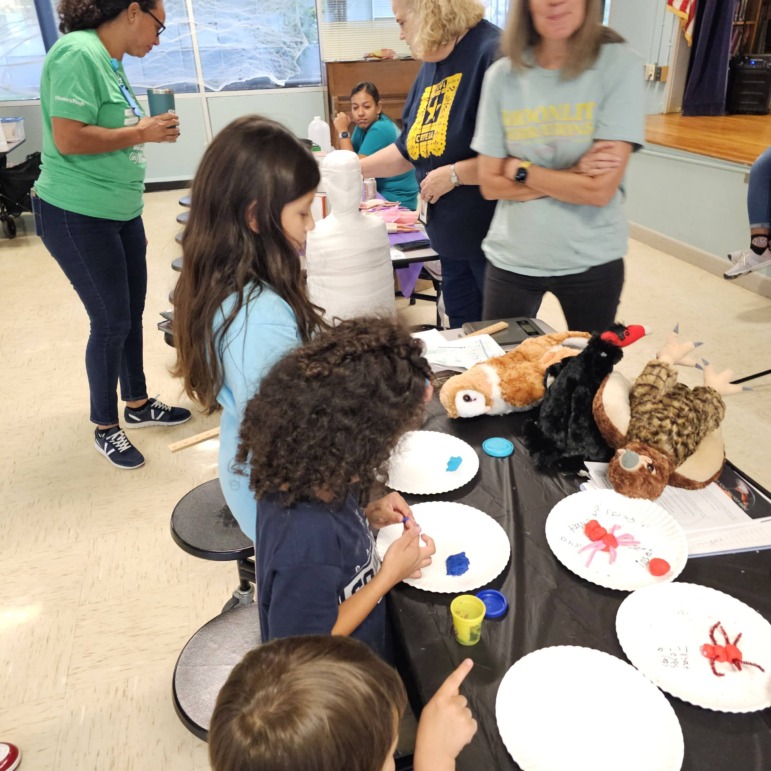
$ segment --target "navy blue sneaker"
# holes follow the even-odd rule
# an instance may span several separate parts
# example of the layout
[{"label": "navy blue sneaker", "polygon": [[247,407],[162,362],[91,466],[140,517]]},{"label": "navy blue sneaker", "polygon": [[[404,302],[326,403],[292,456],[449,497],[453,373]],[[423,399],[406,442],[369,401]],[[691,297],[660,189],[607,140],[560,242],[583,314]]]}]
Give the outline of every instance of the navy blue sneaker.
[{"label": "navy blue sneaker", "polygon": [[116,426],[105,430],[95,429],[95,447],[101,453],[117,468],[125,470],[135,469],[144,465],[145,459],[139,450],[133,446],[122,428]]},{"label": "navy blue sneaker", "polygon": [[168,406],[156,398],[151,398],[141,409],[134,409],[126,406],[124,410],[125,423],[127,428],[140,428],[154,426],[173,426],[187,422],[191,417],[191,412],[184,408]]}]

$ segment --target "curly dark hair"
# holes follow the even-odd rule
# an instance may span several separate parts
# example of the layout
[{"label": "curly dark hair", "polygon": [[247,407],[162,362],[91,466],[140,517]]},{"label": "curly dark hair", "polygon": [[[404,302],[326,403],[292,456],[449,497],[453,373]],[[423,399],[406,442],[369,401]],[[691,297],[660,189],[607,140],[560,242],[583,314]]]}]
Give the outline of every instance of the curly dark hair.
[{"label": "curly dark hair", "polygon": [[283,504],[289,507],[299,500],[318,500],[320,491],[342,502],[354,481],[360,483],[361,503],[366,504],[378,479],[385,479],[385,465],[400,436],[408,429],[420,426],[426,385],[432,375],[421,346],[400,323],[380,317],[364,317],[344,321],[338,326],[323,332],[279,361],[260,383],[260,391],[248,402],[240,430],[240,445],[235,461],[250,478],[250,486],[258,499],[269,493],[281,493]]},{"label": "curly dark hair", "polygon": [[57,12],[60,20],[59,27],[60,32],[64,34],[74,31],[95,29],[103,23],[112,20],[129,7],[133,2],[137,2],[140,9],[144,12],[155,9],[157,0],[61,0],[57,8]]}]

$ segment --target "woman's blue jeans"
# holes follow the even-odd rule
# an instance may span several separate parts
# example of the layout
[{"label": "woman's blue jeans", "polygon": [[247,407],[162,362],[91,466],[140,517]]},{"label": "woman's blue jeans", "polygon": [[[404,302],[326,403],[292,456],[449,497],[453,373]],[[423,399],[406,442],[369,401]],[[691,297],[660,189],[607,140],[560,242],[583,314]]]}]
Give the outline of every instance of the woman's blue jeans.
[{"label": "woman's blue jeans", "polygon": [[77,293],[90,319],[90,334],[86,350],[86,368],[90,392],[90,420],[97,425],[110,425],[119,423],[117,389],[119,381],[122,400],[137,401],[148,397],[143,366],[143,343],[142,320],[147,286],[146,243],[144,227],[140,216],[125,222],[84,216],[56,207],[38,198],[36,202],[36,228],[45,246],[60,266]]},{"label": "woman's blue jeans", "polygon": [[768,228],[771,224],[771,148],[768,148],[752,165],[749,177],[747,206],[750,228]]}]

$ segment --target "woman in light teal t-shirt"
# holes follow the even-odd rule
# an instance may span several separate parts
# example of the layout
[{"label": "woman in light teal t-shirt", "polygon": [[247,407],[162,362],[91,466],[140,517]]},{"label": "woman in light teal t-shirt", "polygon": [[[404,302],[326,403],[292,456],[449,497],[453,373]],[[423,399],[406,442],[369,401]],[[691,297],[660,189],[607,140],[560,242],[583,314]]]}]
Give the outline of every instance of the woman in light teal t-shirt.
[{"label": "woman in light teal t-shirt", "polygon": [[167,17],[162,0],[110,0],[62,0],[58,7],[61,31],[65,33],[50,49],[43,66],[40,91],[43,132],[42,172],[37,182],[34,203],[36,231],[73,286],[90,319],[90,332],[85,358],[90,396],[90,419],[95,425],[95,448],[119,469],[135,469],[145,464],[141,452],[132,445],[120,425],[117,386],[126,405],[123,413],[124,427],[172,426],[189,420],[191,412],[148,397],[143,366],[142,316],[147,285],[146,240],[142,217],[146,142],[176,142],[179,135],[178,118],[172,113],[146,117],[127,79],[122,62],[125,55],[143,57],[158,44]]},{"label": "woman in light teal t-shirt", "polygon": [[499,201],[483,247],[488,264],[485,280],[483,319],[537,315],[544,293],[552,292],[561,304],[570,330],[605,331],[614,321],[624,279],[623,257],[627,246],[627,225],[622,206],[622,185],[628,158],[644,142],[644,104],[640,60],[618,34],[600,24],[600,0],[567,0],[557,15],[546,0],[529,0],[513,7],[501,43],[505,56],[490,67],[485,77],[472,146],[479,154],[481,189],[486,198]]},{"label": "woman in light teal t-shirt", "polygon": [[[351,95],[351,111],[356,126],[351,136],[349,132],[350,120],[349,116],[343,112],[338,113],[334,120],[334,125],[338,133],[338,148],[355,151],[360,157],[369,156],[395,142],[399,134],[399,130],[390,118],[382,112],[381,101],[379,91],[373,83],[365,81],[354,86]],[[417,206],[418,185],[414,169],[390,177],[376,178],[377,191],[388,201],[396,201],[414,210]]]}]

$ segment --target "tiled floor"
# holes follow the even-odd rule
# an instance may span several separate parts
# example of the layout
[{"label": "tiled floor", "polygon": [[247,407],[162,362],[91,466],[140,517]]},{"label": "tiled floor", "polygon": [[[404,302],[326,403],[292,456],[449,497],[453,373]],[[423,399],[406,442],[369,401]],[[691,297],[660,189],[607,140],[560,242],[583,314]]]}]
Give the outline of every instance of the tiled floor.
[{"label": "tiled floor", "polygon": [[[216,476],[216,441],[210,441],[173,455],[167,444],[216,425],[217,418],[196,416],[190,424],[174,429],[141,432],[134,437],[147,459],[146,467],[129,473],[116,470],[94,451],[83,364],[88,319],[65,278],[23,221],[16,241],[0,240],[0,344],[3,371],[0,416],[2,454],[0,540],[0,737],[23,746],[25,771],[158,769],[196,771],[207,768],[206,746],[186,731],[175,715],[171,699],[171,676],[177,656],[192,633],[219,612],[237,582],[233,565],[198,561],[172,543],[167,524],[174,504],[193,487]],[[676,321],[685,335],[705,341],[703,356],[742,375],[771,367],[771,301],[741,288],[741,279],[730,283],[659,252],[632,242],[620,318],[650,325],[656,334],[628,349],[621,369],[634,377]],[[145,220],[150,241],[150,281],[145,318],[147,375],[153,395],[188,406],[167,371],[175,356],[154,327],[176,278],[169,264],[179,253],[174,241],[179,192],[148,194]],[[771,376],[755,382],[753,391],[730,397],[724,427],[728,456],[764,485],[771,486]],[[422,303],[406,310],[412,323],[432,320],[433,306]],[[558,308],[548,300],[540,315],[555,328],[565,328]],[[698,372],[686,371],[683,380],[698,382]]]}]

